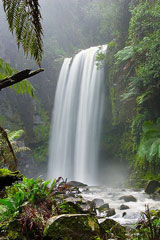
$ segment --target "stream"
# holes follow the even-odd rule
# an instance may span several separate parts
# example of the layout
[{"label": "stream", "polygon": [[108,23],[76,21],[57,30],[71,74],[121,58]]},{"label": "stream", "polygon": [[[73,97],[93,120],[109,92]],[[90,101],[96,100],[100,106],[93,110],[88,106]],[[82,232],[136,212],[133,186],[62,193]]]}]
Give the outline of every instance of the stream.
[{"label": "stream", "polygon": [[[92,201],[92,200],[97,198],[99,199],[103,199],[104,203],[108,203],[110,208],[114,208],[116,212],[116,214],[111,217],[109,218],[111,218],[118,222],[122,225],[129,225],[136,224],[141,217],[141,212],[145,212],[146,205],[148,205],[150,209],[157,209],[160,207],[160,203],[159,202],[160,198],[156,197],[153,200],[153,196],[146,194],[143,189],[143,191],[138,191],[130,189],[114,188],[108,188],[104,186],[100,186],[96,187],[90,187],[79,189],[83,192],[81,194],[84,199]],[[137,200],[136,202],[126,202],[123,200],[119,200],[120,196],[121,197],[126,195],[130,195],[134,196]],[[123,205],[121,204],[127,205],[130,209],[120,210],[120,205]],[[104,220],[104,214],[100,213],[98,213],[98,217],[100,218],[99,222],[100,221]]]}]

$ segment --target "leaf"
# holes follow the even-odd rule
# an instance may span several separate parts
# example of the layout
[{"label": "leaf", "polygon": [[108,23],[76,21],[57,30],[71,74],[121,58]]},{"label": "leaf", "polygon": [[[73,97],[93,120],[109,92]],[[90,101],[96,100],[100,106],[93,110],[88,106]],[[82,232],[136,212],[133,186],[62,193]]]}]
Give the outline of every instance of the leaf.
[{"label": "leaf", "polygon": [[0,199],[0,204],[1,204],[5,206],[11,210],[14,210],[15,209],[13,203],[11,201],[4,199]]},{"label": "leaf", "polygon": [[30,1],[22,0],[3,0],[3,4],[4,10],[6,14],[9,26],[10,31],[16,35],[16,40],[19,48],[20,44],[21,44],[23,48],[26,55],[30,52],[31,56],[32,57],[37,61],[38,65],[40,65],[42,57],[43,49],[42,50],[43,43],[42,38],[43,32],[41,22],[42,16],[41,18],[40,7],[38,0],[28,0]]},{"label": "leaf", "polygon": [[15,131],[12,131],[8,133],[8,137],[10,141],[12,141],[19,138],[20,137],[24,134],[24,130],[19,130]]},{"label": "leaf", "polygon": [[157,155],[158,157],[159,152],[160,142],[160,138],[159,138],[153,142],[150,148],[149,155],[150,160],[151,160]]},{"label": "leaf", "polygon": [[117,61],[116,64],[118,64],[129,59],[133,57],[135,53],[135,51],[133,47],[134,46],[128,46],[119,51],[115,54],[115,57]]},{"label": "leaf", "polygon": [[48,194],[49,195],[52,191],[56,183],[56,178],[55,178],[52,183],[49,189]]}]

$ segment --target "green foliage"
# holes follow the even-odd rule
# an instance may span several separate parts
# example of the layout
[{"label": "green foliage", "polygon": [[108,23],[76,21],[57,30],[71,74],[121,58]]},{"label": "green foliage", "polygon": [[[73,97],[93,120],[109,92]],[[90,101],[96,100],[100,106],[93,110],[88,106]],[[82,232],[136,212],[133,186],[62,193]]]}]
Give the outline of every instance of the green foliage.
[{"label": "green foliage", "polygon": [[137,240],[141,239],[146,240],[158,240],[160,235],[160,211],[158,210],[150,210],[148,206],[147,205],[145,212],[142,212],[141,215],[141,219],[138,224],[138,228],[137,226],[136,230],[131,230],[130,232],[130,236],[128,236],[128,239],[133,240]]},{"label": "green foliage", "polygon": [[96,64],[98,68],[104,67],[105,62],[106,58],[106,56],[107,44],[105,47],[104,45],[101,47],[99,47],[98,52],[96,54]]},{"label": "green foliage", "polygon": [[6,130],[8,137],[9,140],[12,146],[15,153],[18,153],[26,151],[30,151],[31,149],[27,147],[23,146],[24,147],[19,147],[18,142],[16,140],[22,136],[23,134],[24,136],[24,130],[11,131],[7,130]]},{"label": "green foliage", "polygon": [[134,152],[137,151],[137,147],[138,147],[140,141],[140,137],[142,129],[143,122],[144,123],[147,119],[147,112],[146,112],[142,114],[137,114],[135,118],[132,120],[131,129],[131,134],[133,141],[132,151]]},{"label": "green foliage", "polygon": [[49,118],[47,114],[41,106],[39,106],[39,113],[41,117],[42,123],[37,125],[37,126],[34,130],[36,142],[37,142],[37,146],[34,150],[34,158],[38,163],[42,163],[47,161],[48,153],[49,134],[50,125],[49,120]]},{"label": "green foliage", "polygon": [[160,60],[160,22],[160,1],[158,0],[152,4],[151,1],[147,0],[148,1],[140,1],[130,9],[132,16],[130,21],[129,30],[128,45],[118,52],[115,56],[118,63],[122,62],[126,64],[123,70],[124,70],[126,76],[129,81],[125,92],[122,96],[123,100],[127,100],[137,96],[137,103],[139,106],[143,106],[150,101],[154,100],[155,96],[158,94],[157,89],[159,85],[160,68],[159,64]]},{"label": "green foliage", "polygon": [[133,46],[128,46],[119,51],[115,54],[115,59],[116,57],[117,63],[116,61],[117,64],[127,60],[131,58],[135,55],[135,52]]},{"label": "green foliage", "polygon": [[31,55],[37,62],[39,66],[42,58],[42,35],[41,16],[39,8],[40,8],[38,0],[34,0],[29,1],[23,0],[3,0],[4,11],[5,11],[7,18],[9,26],[10,31],[16,35],[16,40],[19,48],[20,44],[21,44],[23,48],[25,53],[28,55],[29,51]]},{"label": "green foliage", "polygon": [[140,143],[137,154],[137,158],[136,165],[145,168],[146,164],[146,163],[154,168],[156,167],[160,167],[160,118],[158,118],[156,123],[151,122],[153,121],[148,121],[144,122],[142,129],[142,134]]},{"label": "green foliage", "polygon": [[[25,94],[25,96],[28,92],[29,96],[34,96],[32,97],[36,96],[34,94],[35,90],[33,86],[32,86],[28,80],[23,80],[23,81],[13,85],[13,86],[10,87],[10,88],[15,90],[19,95],[21,95]],[[19,71],[16,70],[7,63],[2,59],[0,57],[0,80],[2,80],[13,75]]]},{"label": "green foliage", "polygon": [[0,159],[0,167],[4,165],[4,164],[9,168],[11,169],[13,164],[13,168],[16,163],[14,162],[17,161],[15,154],[16,153],[27,151],[30,151],[30,149],[24,146],[21,147],[19,146],[17,141],[16,140],[21,137],[24,133],[24,131],[22,130],[13,131],[5,130],[3,134],[3,132],[0,133],[0,152],[1,150]]},{"label": "green foliage", "polygon": [[3,221],[11,217],[12,218],[16,217],[24,206],[30,203],[34,204],[39,201],[43,201],[48,199],[47,198],[55,186],[56,181],[54,180],[49,190],[48,185],[51,182],[38,179],[34,180],[35,179],[28,179],[24,177],[23,176],[23,181],[24,182],[15,184],[11,187],[7,187],[6,194],[5,192],[5,197],[2,199],[0,199],[0,206],[3,212],[3,213],[0,214],[0,221]]}]

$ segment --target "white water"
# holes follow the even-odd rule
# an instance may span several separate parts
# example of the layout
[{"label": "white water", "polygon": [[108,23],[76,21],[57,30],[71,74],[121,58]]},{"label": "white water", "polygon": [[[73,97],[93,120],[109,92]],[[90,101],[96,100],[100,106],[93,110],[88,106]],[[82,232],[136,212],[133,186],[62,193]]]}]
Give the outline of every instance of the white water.
[{"label": "white water", "polygon": [[92,47],[78,53],[73,60],[69,59],[65,59],[60,74],[56,91],[56,93],[52,121],[52,128],[50,144],[50,148],[48,172],[48,179],[61,176],[70,180],[75,180],[85,182],[89,184],[93,184],[97,183],[98,175],[98,151],[100,132],[103,113],[104,97],[104,73],[103,69],[97,69],[95,60],[98,47]]},{"label": "white water", "polygon": [[[141,218],[141,212],[144,212],[146,209],[146,205],[148,205],[150,209],[159,209],[159,203],[160,199],[157,195],[157,198],[153,199],[153,196],[151,196],[147,194],[143,191],[137,191],[130,189],[110,188],[104,187],[106,186],[103,186],[99,187],[87,187],[87,191],[85,191],[85,188],[80,189],[82,192],[81,196],[82,195],[84,199],[92,201],[94,198],[103,199],[105,203],[108,203],[110,208],[114,208],[116,213],[116,214],[111,217],[109,218],[111,218],[123,225],[131,225],[137,223]],[[119,200],[120,196],[130,195],[134,196],[137,200],[137,202],[124,202],[124,200]],[[122,210],[119,209],[121,204],[126,204],[129,208],[130,209]],[[105,217],[105,213],[98,214],[98,216],[101,217],[99,221],[103,221]],[[125,211],[126,215],[124,217],[122,216]]]}]

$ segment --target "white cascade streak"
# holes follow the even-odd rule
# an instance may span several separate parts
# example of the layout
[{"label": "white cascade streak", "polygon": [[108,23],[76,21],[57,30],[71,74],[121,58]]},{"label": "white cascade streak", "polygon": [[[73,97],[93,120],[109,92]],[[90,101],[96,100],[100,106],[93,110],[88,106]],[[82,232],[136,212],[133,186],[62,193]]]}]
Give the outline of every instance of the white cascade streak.
[{"label": "white cascade streak", "polygon": [[104,100],[104,72],[103,68],[97,68],[96,63],[96,54],[100,47],[92,47],[79,53],[72,59],[65,59],[61,70],[56,91],[52,122],[52,129],[50,143],[50,147],[48,171],[48,178],[62,177],[71,180],[75,180],[85,182],[89,184],[96,184],[98,181],[98,152],[100,133],[102,121]]}]

